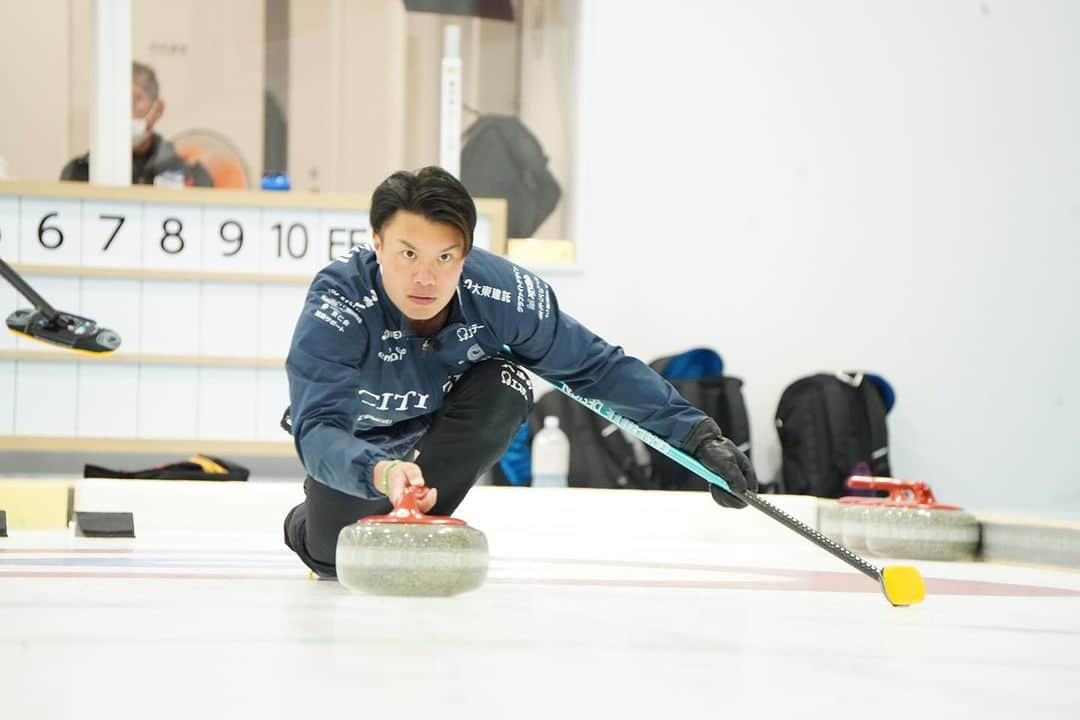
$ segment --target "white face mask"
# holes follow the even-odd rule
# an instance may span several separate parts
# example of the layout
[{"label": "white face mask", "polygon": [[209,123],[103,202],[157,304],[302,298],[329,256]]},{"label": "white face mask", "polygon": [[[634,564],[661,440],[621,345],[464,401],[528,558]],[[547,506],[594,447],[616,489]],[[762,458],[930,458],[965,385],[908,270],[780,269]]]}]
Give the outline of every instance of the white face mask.
[{"label": "white face mask", "polygon": [[131,130],[132,132],[132,147],[136,147],[142,143],[149,135],[145,118],[132,118]]}]

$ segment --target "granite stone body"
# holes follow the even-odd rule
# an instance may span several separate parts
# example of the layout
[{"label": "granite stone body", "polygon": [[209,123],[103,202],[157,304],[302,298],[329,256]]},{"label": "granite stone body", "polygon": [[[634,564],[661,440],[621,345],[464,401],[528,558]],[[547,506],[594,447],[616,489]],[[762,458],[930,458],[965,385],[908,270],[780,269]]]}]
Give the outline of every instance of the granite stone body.
[{"label": "granite stone body", "polygon": [[974,516],[964,511],[920,508],[878,507],[865,525],[867,549],[872,553],[883,557],[946,561],[964,561],[974,559],[979,546],[981,528]]},{"label": "granite stone body", "polygon": [[336,563],[339,581],[350,589],[380,595],[409,596],[451,596],[477,588],[486,580],[488,565],[488,543],[483,533],[466,525],[437,525],[418,523],[387,524],[375,522],[358,522],[343,528],[339,534]]}]

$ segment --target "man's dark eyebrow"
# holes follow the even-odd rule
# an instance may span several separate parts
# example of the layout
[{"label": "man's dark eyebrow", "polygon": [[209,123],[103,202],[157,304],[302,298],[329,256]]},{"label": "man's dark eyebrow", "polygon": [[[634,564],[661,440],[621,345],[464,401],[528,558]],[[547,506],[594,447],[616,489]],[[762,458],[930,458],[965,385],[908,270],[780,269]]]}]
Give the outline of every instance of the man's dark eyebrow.
[{"label": "man's dark eyebrow", "polygon": [[[460,240],[438,252],[445,252],[449,250],[453,250],[462,247],[463,244]],[[417,248],[404,239],[398,238],[397,241],[412,250],[416,251]]]}]

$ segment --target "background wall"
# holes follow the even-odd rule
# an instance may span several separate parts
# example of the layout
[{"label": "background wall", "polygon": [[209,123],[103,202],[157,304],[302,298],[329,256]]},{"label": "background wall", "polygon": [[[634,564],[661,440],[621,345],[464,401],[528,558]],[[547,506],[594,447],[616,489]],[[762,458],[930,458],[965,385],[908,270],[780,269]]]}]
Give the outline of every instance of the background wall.
[{"label": "background wall", "polygon": [[[402,0],[235,0],[224,4],[213,0],[140,0],[133,4],[133,57],[156,68],[167,109],[157,129],[168,137],[186,129],[205,128],[220,132],[237,145],[256,183],[263,173],[264,90],[276,94],[288,120],[288,167],[295,189],[367,193],[391,171],[437,163],[442,31],[449,23],[461,27],[465,104],[482,113],[518,114],[541,139],[565,196],[537,235],[566,238],[565,212],[571,199],[570,123],[573,116],[573,32],[568,20],[577,3],[560,0],[519,0],[520,23],[406,11]],[[91,0],[44,0],[40,3],[4,3],[0,9],[0,27],[12,29],[0,51],[2,65],[16,69],[33,57],[34,72],[0,74],[0,98],[27,112],[0,114],[0,152],[13,179],[56,180],[65,161],[88,150],[93,63]],[[462,126],[471,125],[476,115],[466,111]]]},{"label": "background wall", "polygon": [[[208,129],[218,132],[237,146],[256,188],[262,175],[265,47],[265,0],[233,0],[223,3],[212,0],[138,0],[132,3],[132,59],[151,65],[157,74],[165,112],[154,130],[168,139],[185,130]],[[93,17],[91,0],[69,0],[72,21],[70,39],[71,66],[70,85],[62,85],[64,94],[70,94],[72,109],[69,143],[69,158],[89,150],[89,120],[93,65],[92,33],[78,30],[92,27]]]},{"label": "background wall", "polygon": [[[576,169],[569,187],[570,235],[579,244],[580,274],[550,274],[565,309],[645,360],[703,343],[717,348],[746,385],[759,473],[770,477],[780,465],[772,416],[783,387],[799,376],[825,369],[866,368],[886,374],[899,393],[890,421],[895,474],[932,482],[942,499],[981,509],[1080,510],[1080,493],[1070,459],[1079,394],[1080,337],[1072,314],[1080,303],[1074,275],[1080,264],[1080,106],[1079,5],[1065,0],[917,0],[902,4],[853,0],[664,3],[536,0],[525,11],[522,58],[567,59],[557,44],[528,44],[538,16],[577,22],[576,91],[529,68],[520,110],[533,119],[554,103],[578,104],[570,164],[553,157],[553,167]],[[321,189],[367,190],[389,165],[433,162],[436,136],[410,115],[408,95],[437,82],[409,75],[418,36],[440,39],[441,23],[403,17],[398,0],[367,4],[320,0],[291,3],[290,63],[307,74],[290,77],[290,100],[315,113],[290,119],[290,170],[298,187],[308,187],[304,168],[322,164]],[[0,26],[19,28],[0,49],[0,62],[10,69],[34,58],[34,74],[8,72],[0,80],[1,96],[24,110],[0,114],[0,150],[15,177],[55,177],[66,158],[82,151],[69,95],[83,68],[71,19],[88,0],[43,0],[37,3],[0,4]],[[507,111],[506,95],[494,90],[505,66],[469,65],[477,35],[463,27],[466,75],[497,83],[466,97],[484,110]],[[365,26],[407,41],[386,47],[354,28]],[[376,87],[355,69],[361,66],[383,79],[408,78]],[[252,62],[253,84],[261,92],[261,60]],[[250,23],[253,39],[263,32],[261,14]],[[325,28],[338,28],[338,40],[327,45]],[[162,78],[168,99],[176,82]]]},{"label": "background wall", "polygon": [[906,3],[831,0],[816,2],[674,2],[582,3],[578,210],[575,218],[583,275],[553,278],[565,309],[644,359],[706,343],[723,353],[729,373],[745,379],[759,474],[770,477],[780,462],[772,418],[782,387],[799,376],[824,369],[868,368],[891,379],[899,397],[890,424],[894,474],[932,483],[941,499],[976,508],[1080,509],[1080,485],[1072,457],[1078,426],[1080,335],[1073,315],[1080,302],[1075,275],[1080,267],[1080,58],[1076,51],[1080,5],[1069,2],[934,0]]},{"label": "background wall", "polygon": [[43,0],[35,3],[0,2],[0,28],[4,29],[0,50],[0,136],[0,157],[6,159],[11,177],[58,178],[63,165],[69,158],[67,140],[71,101],[67,95],[70,51],[69,36],[69,0]]},{"label": "background wall", "polygon": [[315,0],[290,3],[289,122],[289,170],[296,188],[311,190],[346,190],[367,193],[393,169],[401,167],[405,142],[405,35],[406,13],[402,3],[388,1],[357,3],[340,0]]}]

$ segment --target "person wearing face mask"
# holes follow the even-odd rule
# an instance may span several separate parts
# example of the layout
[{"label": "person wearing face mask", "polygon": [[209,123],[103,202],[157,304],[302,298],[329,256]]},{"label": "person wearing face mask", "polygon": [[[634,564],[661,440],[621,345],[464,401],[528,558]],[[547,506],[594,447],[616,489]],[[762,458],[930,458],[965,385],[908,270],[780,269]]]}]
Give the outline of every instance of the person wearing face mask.
[{"label": "person wearing face mask", "polygon": [[[155,184],[155,179],[162,178],[163,184],[173,186],[181,184],[188,186],[213,187],[213,182],[207,170],[198,163],[189,163],[178,155],[172,143],[152,130],[164,111],[164,103],[159,96],[159,87],[156,75],[152,68],[142,63],[133,62],[132,71],[132,184]],[[60,180],[87,182],[89,178],[90,157],[88,153],[68,161],[62,171]]]}]

